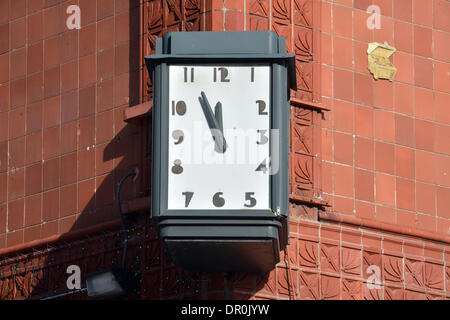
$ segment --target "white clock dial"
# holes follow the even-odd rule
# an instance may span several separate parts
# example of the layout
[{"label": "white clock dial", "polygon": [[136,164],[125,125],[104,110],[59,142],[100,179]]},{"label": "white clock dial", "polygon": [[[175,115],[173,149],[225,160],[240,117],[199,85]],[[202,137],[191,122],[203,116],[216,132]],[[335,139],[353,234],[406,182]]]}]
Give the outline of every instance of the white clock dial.
[{"label": "white clock dial", "polygon": [[270,205],[269,197],[270,179],[269,168],[270,158],[270,65],[247,65],[243,66],[229,65],[212,66],[170,65],[169,70],[169,105],[167,106],[169,114],[168,165],[168,209],[230,210],[249,209],[269,209]]}]

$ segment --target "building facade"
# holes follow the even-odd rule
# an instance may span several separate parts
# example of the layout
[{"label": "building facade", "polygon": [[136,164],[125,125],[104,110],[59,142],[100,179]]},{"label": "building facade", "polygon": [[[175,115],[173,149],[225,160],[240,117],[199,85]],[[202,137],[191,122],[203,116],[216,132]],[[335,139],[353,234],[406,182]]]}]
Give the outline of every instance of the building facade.
[{"label": "building facade", "polygon": [[[124,182],[121,195],[123,212],[127,215],[128,254],[127,267],[141,275],[140,299],[449,299],[450,295],[450,22],[450,2],[443,0],[0,0],[0,299],[87,299],[84,277],[88,274],[120,265],[123,245],[117,202],[118,181],[128,173],[138,169],[137,179]],[[247,30],[272,30],[286,38],[288,52],[296,55],[297,91],[291,91],[290,158],[290,241],[274,271],[260,275],[187,272],[174,266],[161,245],[149,214],[151,182],[151,110],[152,86],[143,58],[154,52],[156,38],[169,31],[243,31]],[[396,47],[390,60],[397,71],[392,81],[374,78],[368,68],[368,45],[374,42]],[[83,280],[80,289],[67,287],[68,266],[79,266]]]}]

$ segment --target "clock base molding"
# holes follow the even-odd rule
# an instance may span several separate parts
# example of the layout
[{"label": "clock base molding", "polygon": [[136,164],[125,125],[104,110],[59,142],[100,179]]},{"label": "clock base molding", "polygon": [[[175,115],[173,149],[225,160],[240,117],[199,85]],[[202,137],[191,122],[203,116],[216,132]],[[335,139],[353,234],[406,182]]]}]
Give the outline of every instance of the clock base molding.
[{"label": "clock base molding", "polygon": [[236,220],[207,218],[209,219],[166,219],[159,222],[160,234],[160,239],[165,245],[167,250],[175,264],[187,270],[197,272],[245,272],[258,274],[267,272],[273,269],[280,259],[280,243],[278,239],[282,239],[282,223],[276,219],[260,220]]}]

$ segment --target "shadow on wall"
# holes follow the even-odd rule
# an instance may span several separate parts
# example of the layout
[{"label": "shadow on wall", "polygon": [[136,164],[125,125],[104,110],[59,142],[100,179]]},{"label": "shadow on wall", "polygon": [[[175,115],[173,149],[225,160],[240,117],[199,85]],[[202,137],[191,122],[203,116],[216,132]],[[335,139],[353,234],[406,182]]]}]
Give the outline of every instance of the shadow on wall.
[{"label": "shadow on wall", "polygon": [[[68,233],[79,231],[86,228],[118,220],[119,214],[116,202],[119,181],[126,175],[137,168],[139,172],[136,182],[129,178],[124,182],[121,193],[122,202],[148,196],[150,187],[151,127],[151,116],[143,120],[141,124],[123,124],[122,128],[108,144],[96,147],[79,158],[79,170],[94,170],[96,178],[78,182],[78,203],[82,203],[83,208],[77,217]],[[212,273],[208,274],[193,273],[174,267],[157,238],[157,233],[151,222],[148,212],[133,214],[129,214],[126,219],[128,240],[127,268],[139,274],[141,279],[140,295],[129,295],[128,299],[248,299],[268,282],[269,274],[260,275]],[[58,249],[49,251],[44,261],[39,261],[39,265],[44,267],[37,268],[34,275],[37,280],[31,283],[27,298],[32,299],[52,298],[63,299],[88,299],[87,291],[69,291],[66,282],[69,276],[66,272],[68,265],[78,265],[81,271],[81,289],[86,287],[85,279],[86,275],[113,267],[119,267],[121,262],[124,242],[120,227],[116,227],[83,235],[62,243],[51,244]],[[137,105],[142,102],[142,81],[141,72],[147,72],[141,53],[142,41],[140,0],[129,0],[130,12],[130,36],[131,42],[129,56],[129,106]],[[96,155],[103,158],[95,160]]]}]

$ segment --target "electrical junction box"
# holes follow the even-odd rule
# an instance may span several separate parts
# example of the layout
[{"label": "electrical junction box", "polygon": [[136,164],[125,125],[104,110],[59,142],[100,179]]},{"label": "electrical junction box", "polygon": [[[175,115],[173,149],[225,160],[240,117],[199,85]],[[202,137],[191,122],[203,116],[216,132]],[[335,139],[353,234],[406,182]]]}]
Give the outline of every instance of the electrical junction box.
[{"label": "electrical junction box", "polygon": [[270,31],[250,31],[246,32],[171,32],[156,40],[156,53],[145,58],[153,84],[152,137],[152,179],[151,214],[158,227],[160,239],[165,245],[174,263],[183,268],[193,271],[243,272],[260,273],[270,271],[280,259],[280,249],[286,245],[288,234],[289,202],[289,117],[290,113],[289,90],[296,87],[295,56],[287,54],[285,39]]}]

